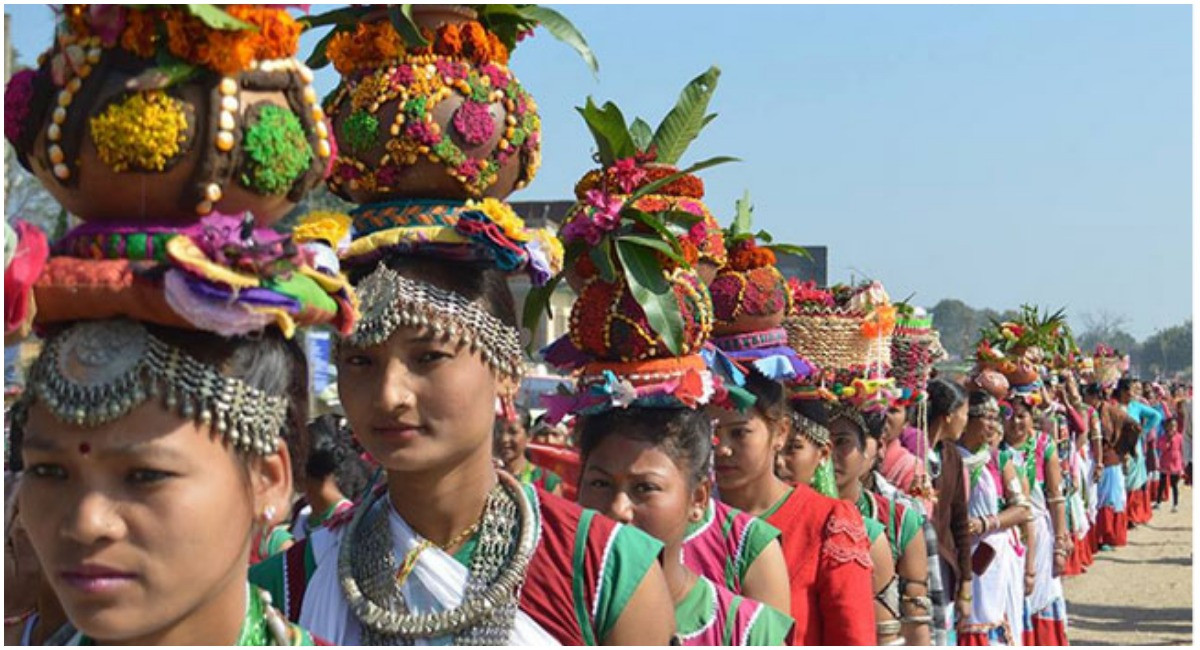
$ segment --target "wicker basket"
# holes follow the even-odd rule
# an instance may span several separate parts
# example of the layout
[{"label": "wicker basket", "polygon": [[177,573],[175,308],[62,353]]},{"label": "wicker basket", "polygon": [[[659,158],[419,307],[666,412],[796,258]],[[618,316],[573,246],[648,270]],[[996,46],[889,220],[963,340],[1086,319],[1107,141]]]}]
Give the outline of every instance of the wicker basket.
[{"label": "wicker basket", "polygon": [[789,345],[802,357],[824,369],[848,368],[877,365],[883,368],[889,367],[891,362],[891,337],[866,338],[861,332],[866,316],[860,312],[829,308],[818,310],[808,309],[800,311],[786,318],[783,325],[788,334]]},{"label": "wicker basket", "polygon": [[1115,357],[1096,357],[1094,360],[1095,374],[1096,380],[1103,384],[1114,384],[1121,378],[1122,372],[1122,359]]},{"label": "wicker basket", "polygon": [[898,327],[892,338],[891,361],[891,376],[897,380],[898,385],[916,390],[923,389],[927,382],[934,364],[946,357],[946,353],[940,342],[940,335],[933,329],[922,330],[902,329]]}]

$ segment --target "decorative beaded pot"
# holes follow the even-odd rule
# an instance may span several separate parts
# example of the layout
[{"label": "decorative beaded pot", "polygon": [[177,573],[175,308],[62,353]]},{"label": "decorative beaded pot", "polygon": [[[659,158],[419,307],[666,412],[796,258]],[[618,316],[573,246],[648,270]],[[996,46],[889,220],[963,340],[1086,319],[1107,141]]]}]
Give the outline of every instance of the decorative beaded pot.
[{"label": "decorative beaded pot", "polygon": [[784,277],[775,266],[762,266],[741,271],[726,267],[720,271],[709,285],[715,312],[714,333],[719,336],[769,330],[780,327],[791,306],[791,295]]},{"label": "decorative beaded pot", "polygon": [[[63,34],[36,71],[24,79],[21,94],[29,96],[29,107],[9,137],[22,161],[68,211],[87,221],[127,221],[186,222],[214,212],[233,214],[249,211],[263,227],[281,218],[322,178],[333,148],[312,84],[313,72],[294,59],[252,60],[243,72],[220,73],[209,67],[198,66],[188,80],[172,82],[153,57],[145,58],[120,47],[104,46],[96,36]],[[10,83],[5,104],[14,90]]]},{"label": "decorative beaded pot", "polygon": [[[629,362],[675,356],[650,325],[643,309],[637,302],[624,279],[609,283],[596,275],[585,282],[571,311],[569,332],[574,345],[599,360]],[[677,268],[664,274],[684,318],[682,355],[697,353],[712,332],[712,303],[697,274],[685,268]]]},{"label": "decorative beaded pot", "polygon": [[434,44],[423,53],[402,47],[385,13],[368,17],[359,30],[395,42],[399,55],[383,61],[353,53],[354,45],[330,43],[330,56],[343,79],[325,103],[340,147],[328,185],[335,193],[355,203],[366,204],[406,198],[439,198],[453,200],[487,197],[503,198],[531,182],[540,163],[540,120],[534,100],[507,67],[508,51],[482,27],[471,9],[455,6],[413,5],[413,22],[434,36]]}]

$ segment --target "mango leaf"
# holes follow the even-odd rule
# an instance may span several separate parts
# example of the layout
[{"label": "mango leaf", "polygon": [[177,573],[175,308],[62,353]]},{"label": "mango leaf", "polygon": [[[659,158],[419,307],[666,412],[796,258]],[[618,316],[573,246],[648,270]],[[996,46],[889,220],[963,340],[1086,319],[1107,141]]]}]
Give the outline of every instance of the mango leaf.
[{"label": "mango leaf", "polygon": [[582,34],[569,20],[556,11],[545,6],[530,5],[517,8],[524,15],[540,23],[553,37],[574,49],[583,59],[595,76],[598,72],[598,63],[595,57]]},{"label": "mango leaf", "polygon": [[606,237],[598,245],[589,249],[589,256],[597,268],[603,280],[611,283],[616,281],[617,270],[612,259],[612,242],[610,238]]},{"label": "mango leaf", "polygon": [[770,244],[764,248],[766,248],[774,252],[781,253],[786,253],[795,255],[802,257],[811,261],[813,258],[806,248],[799,246],[788,244]]},{"label": "mango leaf", "polygon": [[650,148],[653,136],[652,130],[648,123],[639,118],[635,118],[629,130],[635,146],[640,151],[645,152]]},{"label": "mango leaf", "polygon": [[670,284],[666,280],[652,250],[630,242],[618,241],[615,246],[625,272],[625,276],[634,298],[644,311],[651,328],[660,335],[669,351],[676,355],[682,354],[684,328],[682,315]]},{"label": "mango leaf", "polygon": [[543,314],[549,315],[549,305],[552,294],[563,276],[559,273],[541,287],[531,287],[524,299],[522,324],[532,335],[536,330]]},{"label": "mango leaf", "polygon": [[362,9],[353,7],[346,7],[329,11],[313,16],[309,16],[299,19],[305,30],[326,25],[356,25],[363,17],[364,13]]},{"label": "mango leaf", "polygon": [[735,217],[730,228],[730,234],[736,236],[750,232],[754,207],[750,201],[750,194],[748,189],[746,189],[742,198],[735,201]]},{"label": "mango leaf", "polygon": [[132,91],[161,90],[189,80],[199,72],[199,67],[161,51],[156,58],[156,66],[142,72],[125,83],[126,91]]},{"label": "mango leaf", "polygon": [[668,243],[674,252],[681,253],[681,248],[677,236],[671,232],[667,223],[656,215],[639,210],[635,208],[628,208],[622,211],[622,216],[628,216],[636,221],[649,227],[659,234],[662,240]]},{"label": "mango leaf", "polygon": [[208,27],[220,30],[252,30],[257,31],[257,27],[236,18],[226,12],[217,5],[211,4],[186,4],[188,13],[199,19]]},{"label": "mango leaf", "polygon": [[765,230],[761,230],[754,234],[754,237],[758,240],[764,243],[769,244],[773,242],[773,236]]},{"label": "mango leaf", "polygon": [[605,166],[612,165],[616,160],[633,156],[635,152],[634,145],[624,118],[619,108],[611,102],[606,102],[602,108],[596,106],[592,98],[588,97],[585,107],[576,109],[583,117],[596,142],[601,164]]},{"label": "mango leaf", "polygon": [[740,162],[739,158],[727,156],[719,156],[702,161],[668,176],[643,186],[631,194],[626,203],[632,203],[643,196],[651,194],[684,176],[718,165],[730,162]]},{"label": "mango leaf", "polygon": [[676,262],[688,266],[687,260],[668,243],[661,239],[642,234],[627,234],[617,238],[617,242],[626,242],[652,249],[665,255]]},{"label": "mango leaf", "polygon": [[309,57],[306,61],[306,65],[314,70],[322,68],[330,63],[326,53],[327,47],[330,42],[336,34],[344,30],[339,27],[331,30],[323,37],[318,41]]},{"label": "mango leaf", "polygon": [[706,114],[709,102],[715,91],[720,72],[719,68],[713,66],[685,86],[676,104],[666,116],[655,132],[652,143],[656,147],[658,154],[657,162],[672,165],[676,163],[706,124],[713,119]]},{"label": "mango leaf", "polygon": [[412,4],[401,4],[389,6],[388,13],[391,23],[398,34],[405,40],[408,45],[416,47],[424,47],[429,44],[420,31],[412,16]]}]

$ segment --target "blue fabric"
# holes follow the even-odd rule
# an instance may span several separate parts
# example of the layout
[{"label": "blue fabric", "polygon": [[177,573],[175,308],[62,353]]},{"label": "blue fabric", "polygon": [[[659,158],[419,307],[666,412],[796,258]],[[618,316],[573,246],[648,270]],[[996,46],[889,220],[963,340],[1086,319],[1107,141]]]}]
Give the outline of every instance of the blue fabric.
[{"label": "blue fabric", "polygon": [[1125,512],[1127,498],[1124,472],[1120,464],[1104,468],[1097,489],[1097,498],[1099,507],[1112,507],[1115,512],[1120,513]]}]

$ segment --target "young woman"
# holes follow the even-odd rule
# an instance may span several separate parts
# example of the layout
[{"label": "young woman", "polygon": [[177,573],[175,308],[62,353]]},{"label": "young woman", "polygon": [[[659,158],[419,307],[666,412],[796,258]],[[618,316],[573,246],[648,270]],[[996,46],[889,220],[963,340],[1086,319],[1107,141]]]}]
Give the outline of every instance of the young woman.
[{"label": "young woman", "polygon": [[871,546],[871,551],[876,631],[876,644],[881,645],[904,645],[905,639],[901,636],[900,599],[896,570],[884,524],[869,514],[862,514],[861,502],[866,502],[868,512],[874,514],[873,498],[864,494],[861,479],[873,466],[878,450],[868,446],[864,418],[852,406],[835,405],[828,423],[832,442],[834,471],[840,499],[860,509]]},{"label": "young woman", "polygon": [[1141,400],[1142,388],[1141,381],[1126,377],[1120,380],[1114,392],[1117,401],[1131,418],[1140,425],[1141,431],[1133,450],[1125,463],[1126,476],[1127,508],[1130,523],[1134,525],[1148,523],[1152,517],[1148,491],[1149,472],[1147,462],[1148,440],[1161,423],[1162,415],[1155,409],[1147,405]]},{"label": "young woman", "polygon": [[801,483],[811,487],[822,495],[836,498],[838,493],[831,460],[832,449],[828,429],[824,426],[817,424],[800,411],[823,407],[817,401],[807,406],[797,401],[796,408],[792,414],[792,426],[787,436],[785,445],[776,457],[776,475],[782,480],[789,483]]},{"label": "young woman", "polygon": [[929,382],[928,439],[927,473],[932,480],[938,496],[932,517],[936,525],[942,581],[947,594],[955,603],[955,625],[964,623],[969,616],[973,594],[970,547],[967,513],[967,498],[962,459],[957,443],[966,425],[968,408],[966,391],[959,385],[939,376]]},{"label": "young woman", "polygon": [[1012,397],[1012,412],[1005,424],[1005,447],[1012,454],[1019,471],[1029,486],[1035,528],[1033,544],[1036,564],[1033,589],[1027,600],[1028,619],[1025,626],[1025,645],[1066,645],[1066,611],[1060,576],[1070,553],[1072,541],[1066,525],[1065,498],[1062,493],[1062,474],[1055,444],[1046,433],[1036,431],[1034,425],[1034,408],[1037,397],[1015,392]]},{"label": "young woman", "polygon": [[791,595],[791,614],[797,625],[790,643],[808,645],[824,644],[869,645],[875,642],[869,545],[861,517],[852,505],[820,495],[804,484],[790,486],[774,476],[775,456],[782,446],[792,419],[784,388],[779,383],[751,374],[745,387],[756,396],[755,406],[744,413],[711,406],[708,412],[718,420],[717,443],[714,453],[719,497],[725,503],[766,520],[781,532],[780,540],[788,567]]},{"label": "young woman", "polygon": [[562,479],[555,473],[530,462],[526,456],[526,448],[530,439],[528,432],[530,419],[528,411],[520,409],[517,417],[512,419],[497,419],[496,426],[495,447],[494,452],[497,459],[504,464],[505,470],[523,483],[535,485],[548,492],[558,496],[562,496]]},{"label": "young woman", "polygon": [[291,490],[290,462],[279,437],[289,410],[288,388],[294,373],[304,374],[278,334],[226,339],[200,332],[170,329],[127,320],[81,322],[51,337],[32,370],[27,410],[19,423],[25,474],[18,497],[22,521],[47,579],[77,633],[72,643],[119,643],[143,645],[251,645],[313,643],[308,633],[284,622],[267,594],[245,582],[252,535],[286,503]]},{"label": "young woman", "polygon": [[1180,478],[1183,473],[1183,437],[1179,429],[1179,421],[1176,417],[1166,420],[1165,427],[1165,433],[1158,441],[1161,464],[1162,479],[1158,496],[1158,502],[1166,501],[1168,487],[1172,497],[1172,512],[1178,512],[1179,484]]},{"label": "young woman", "polygon": [[302,482],[304,504],[292,520],[291,535],[298,541],[306,538],[332,518],[348,510],[353,503],[347,495],[356,496],[365,488],[369,475],[369,467],[359,456],[340,424],[338,416],[330,414],[319,417],[309,423],[307,429],[309,436],[308,453],[303,468]]},{"label": "young woman", "polygon": [[1083,392],[1084,402],[1094,411],[1101,438],[1101,472],[1097,487],[1096,541],[1100,550],[1109,550],[1126,544],[1128,524],[1126,484],[1123,459],[1132,444],[1123,445],[1123,433],[1136,438],[1140,429],[1115,400],[1106,399],[1104,388],[1098,382],[1086,385]]},{"label": "young woman", "polygon": [[338,345],[337,362],[341,400],[355,437],[386,471],[386,482],[355,508],[349,522],[336,519],[275,561],[258,565],[256,577],[287,601],[288,614],[339,644],[423,643],[566,644],[665,644],[674,632],[674,622],[659,615],[672,601],[657,558],[662,544],[635,528],[624,526],[516,480],[493,466],[492,441],[498,406],[512,399],[522,363],[516,318],[505,274],[481,261],[473,265],[431,256],[390,255],[351,274],[362,299],[364,318],[356,332]]},{"label": "young woman", "polygon": [[969,421],[960,442],[969,478],[969,525],[972,538],[973,594],[971,615],[957,637],[960,645],[1017,645],[1023,637],[1023,603],[1026,592],[1026,579],[1032,581],[1034,549],[1023,546],[1018,530],[1023,531],[1027,540],[1033,536],[1030,503],[1009,452],[998,453],[1002,432],[999,404],[989,393],[974,390],[969,397]]},{"label": "young woman", "polygon": [[662,563],[675,607],[676,635],[683,645],[782,645],[790,636],[793,620],[781,611],[729,590],[725,585],[689,568],[682,559],[688,528],[699,523],[711,509],[709,469],[712,433],[711,423],[703,411],[681,408],[636,408],[614,409],[586,417],[581,427],[581,450],[584,466],[580,492],[580,505],[598,510],[617,521],[642,528],[664,544]]}]

